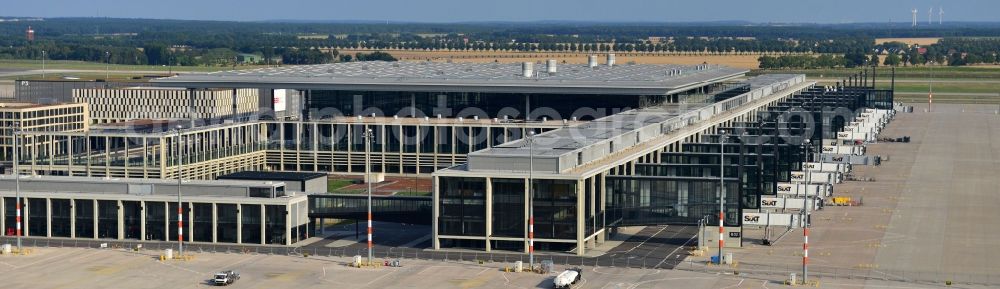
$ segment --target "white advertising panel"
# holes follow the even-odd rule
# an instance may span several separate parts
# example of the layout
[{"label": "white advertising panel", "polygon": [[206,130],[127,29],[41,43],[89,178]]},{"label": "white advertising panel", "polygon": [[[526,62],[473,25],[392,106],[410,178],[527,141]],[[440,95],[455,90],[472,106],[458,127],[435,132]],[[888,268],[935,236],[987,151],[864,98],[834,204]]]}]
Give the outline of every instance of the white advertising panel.
[{"label": "white advertising panel", "polygon": [[284,89],[273,89],[273,107],[275,112],[282,111],[286,111],[287,99],[287,91]]},{"label": "white advertising panel", "polygon": [[743,213],[743,217],[742,222],[744,226],[790,226],[797,225],[799,218],[798,214],[765,213],[751,213]]}]

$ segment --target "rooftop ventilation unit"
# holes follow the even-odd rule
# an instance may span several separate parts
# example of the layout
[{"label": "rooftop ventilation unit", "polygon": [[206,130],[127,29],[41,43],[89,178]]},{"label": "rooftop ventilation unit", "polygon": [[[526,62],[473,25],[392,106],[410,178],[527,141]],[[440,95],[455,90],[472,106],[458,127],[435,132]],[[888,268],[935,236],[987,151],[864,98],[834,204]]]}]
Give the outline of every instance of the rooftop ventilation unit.
[{"label": "rooftop ventilation unit", "polygon": [[533,70],[534,63],[532,62],[523,62],[522,65],[522,76],[528,78],[533,77],[534,73],[534,68]]},{"label": "rooftop ventilation unit", "polygon": [[611,53],[610,53],[608,54],[607,55],[607,66],[612,67],[610,66],[614,66],[615,62],[615,54]]},{"label": "rooftop ventilation unit", "polygon": [[546,67],[547,73],[551,74],[555,74],[557,71],[557,61],[554,59],[550,59],[546,61]]},{"label": "rooftop ventilation unit", "polygon": [[588,58],[588,67],[593,68],[597,66],[598,65],[597,60],[597,56],[595,55],[589,55]]}]

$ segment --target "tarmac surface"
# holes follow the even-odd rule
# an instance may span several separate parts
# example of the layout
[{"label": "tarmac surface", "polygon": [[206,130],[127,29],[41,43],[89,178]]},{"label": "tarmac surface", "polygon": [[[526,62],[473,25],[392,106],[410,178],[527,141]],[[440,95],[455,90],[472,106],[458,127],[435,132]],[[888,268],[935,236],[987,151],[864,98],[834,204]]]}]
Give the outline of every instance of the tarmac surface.
[{"label": "tarmac surface", "polygon": [[[1000,272],[996,263],[1000,255],[996,245],[1000,239],[1000,215],[996,208],[1000,206],[997,182],[1000,177],[1000,115],[996,114],[996,106],[936,104],[932,112],[924,112],[926,105],[916,105],[913,113],[899,113],[879,137],[889,138],[911,136],[911,143],[882,142],[868,145],[868,155],[880,155],[885,157],[881,166],[854,166],[853,176],[874,181],[848,181],[834,186],[834,195],[862,202],[862,206],[829,206],[813,214],[810,232],[810,276],[822,280],[834,277],[866,279],[868,288],[880,288],[877,280],[893,280],[916,284],[944,285],[947,280],[958,284],[1000,287]],[[779,276],[802,272],[802,230],[795,229],[783,234],[784,230],[774,230],[769,238],[776,242],[770,247],[746,242],[744,248],[732,250],[741,270]],[[749,238],[761,238],[762,229],[745,229],[744,235]],[[690,260],[702,261],[707,257],[691,257]]]},{"label": "tarmac surface", "polygon": [[[22,256],[0,255],[0,275],[4,276],[4,288],[202,288],[213,287],[211,280],[213,273],[225,270],[236,270],[242,277],[228,288],[471,288],[553,288],[553,277],[564,269],[581,269],[583,278],[572,288],[616,288],[627,289],[650,288],[772,288],[787,287],[779,281],[723,274],[678,270],[640,269],[631,268],[555,265],[554,271],[546,274],[505,272],[504,267],[511,264],[492,262],[480,263],[474,262],[403,259],[400,267],[355,268],[348,266],[352,259],[345,257],[328,257],[230,253],[197,253],[189,261],[173,260],[160,261],[159,251],[145,250],[74,248],[35,248],[31,254]],[[832,280],[822,284],[823,288],[857,288],[861,285],[855,280]],[[934,288],[928,286],[886,282],[881,288]]]},{"label": "tarmac surface", "polygon": [[[538,260],[552,259],[555,263],[643,268],[671,269],[681,263],[687,255],[685,247],[694,243],[698,227],[686,226],[663,225],[642,227],[618,244],[603,244],[603,252],[596,255],[589,253],[585,256],[577,256],[571,253],[547,252],[537,252]],[[519,252],[496,250],[489,252],[478,250],[455,249],[431,250],[430,227],[422,225],[405,225],[390,223],[375,223],[374,248],[378,255],[394,253],[402,257],[406,256],[444,260],[454,259],[481,260],[505,260],[509,261],[522,260],[527,262],[527,255]],[[304,251],[330,252],[332,247],[346,254],[367,255],[367,244],[364,223],[359,223],[360,234],[356,234],[354,224],[350,223],[327,228],[325,238],[312,241],[302,247]]]}]

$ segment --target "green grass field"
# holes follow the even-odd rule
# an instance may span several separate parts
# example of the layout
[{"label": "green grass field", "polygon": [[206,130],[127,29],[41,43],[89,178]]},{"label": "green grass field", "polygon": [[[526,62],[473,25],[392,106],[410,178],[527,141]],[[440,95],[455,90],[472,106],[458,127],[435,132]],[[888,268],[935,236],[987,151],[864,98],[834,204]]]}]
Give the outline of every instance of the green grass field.
[{"label": "green grass field", "polygon": [[[1000,66],[964,66],[960,67],[940,66],[930,67],[923,66],[919,67],[897,67],[895,88],[897,100],[907,102],[925,102],[930,86],[928,80],[934,79],[933,88],[935,95],[935,102],[946,103],[963,103],[1000,104]],[[813,79],[819,79],[821,84],[831,84],[838,79],[846,77],[860,71],[859,69],[837,68],[839,69],[785,70],[760,70],[754,71],[750,74],[773,73],[802,73]],[[879,67],[877,71],[877,87],[881,89],[888,89],[891,85],[889,81],[891,70],[885,67]]]},{"label": "green grass field", "polygon": [[353,184],[353,180],[347,179],[337,179],[332,178],[328,179],[328,192],[338,192],[338,190],[349,185]]},{"label": "green grass field", "polygon": [[[104,70],[106,69],[122,71],[160,71],[164,72],[175,71],[208,72],[217,71],[232,70],[232,66],[174,66],[170,67],[164,66],[142,65],[125,65],[115,64],[107,65],[103,63],[78,61],[56,60],[47,60],[45,63],[45,69],[98,70]],[[40,60],[6,59],[0,59],[0,67],[23,69],[42,69],[42,64]],[[261,66],[236,66],[236,69],[245,69],[263,67]]]},{"label": "green grass field", "polygon": [[[910,66],[906,67],[896,67],[896,78],[932,78],[973,79],[978,79],[989,78],[1000,79],[1000,66],[923,66],[915,67]],[[829,78],[838,77],[846,77],[862,70],[857,68],[835,68],[833,69],[789,69],[767,70],[755,70],[750,74],[771,73],[803,73],[810,77],[825,77]],[[885,67],[877,67],[877,78],[888,78],[891,74],[891,68]]]}]

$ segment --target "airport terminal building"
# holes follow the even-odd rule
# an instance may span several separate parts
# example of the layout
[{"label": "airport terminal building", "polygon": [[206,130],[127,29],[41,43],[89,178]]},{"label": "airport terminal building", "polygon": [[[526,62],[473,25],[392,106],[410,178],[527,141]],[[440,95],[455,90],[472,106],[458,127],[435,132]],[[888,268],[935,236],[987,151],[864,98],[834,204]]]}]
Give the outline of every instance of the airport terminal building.
[{"label": "airport terminal building", "polygon": [[[363,174],[368,164],[373,173],[403,176],[429,176],[434,180],[432,197],[379,197],[375,205],[374,220],[431,224],[433,249],[465,248],[527,252],[532,242],[537,250],[571,252],[582,256],[622,226],[713,223],[705,218],[718,215],[720,191],[726,191],[725,228],[730,246],[739,246],[743,212],[759,209],[762,196],[778,195],[803,169],[802,162],[816,161],[829,143],[839,143],[837,134],[861,116],[860,108],[892,108],[892,91],[879,90],[858,76],[831,87],[820,86],[798,74],[770,74],[748,77],[746,70],[714,65],[669,65],[615,64],[611,54],[605,63],[568,64],[549,61],[542,63],[508,63],[357,62],[255,69],[170,77],[154,80],[153,84],[190,91],[256,89],[262,99],[259,114],[247,122],[205,121],[190,113],[186,119],[153,124],[135,121],[94,127],[82,132],[27,132],[26,136],[45,141],[35,149],[22,151],[20,171],[27,176],[72,177],[208,180],[245,171]],[[362,219],[366,203],[361,197],[318,194],[302,198],[308,209],[295,209],[296,220],[283,219],[284,243],[292,243],[306,230],[288,231],[321,218]],[[121,194],[132,202],[154,197]],[[844,107],[851,111],[835,115],[828,107]],[[277,230],[264,228],[261,234],[267,236]],[[248,240],[269,243],[269,238]]]}]

